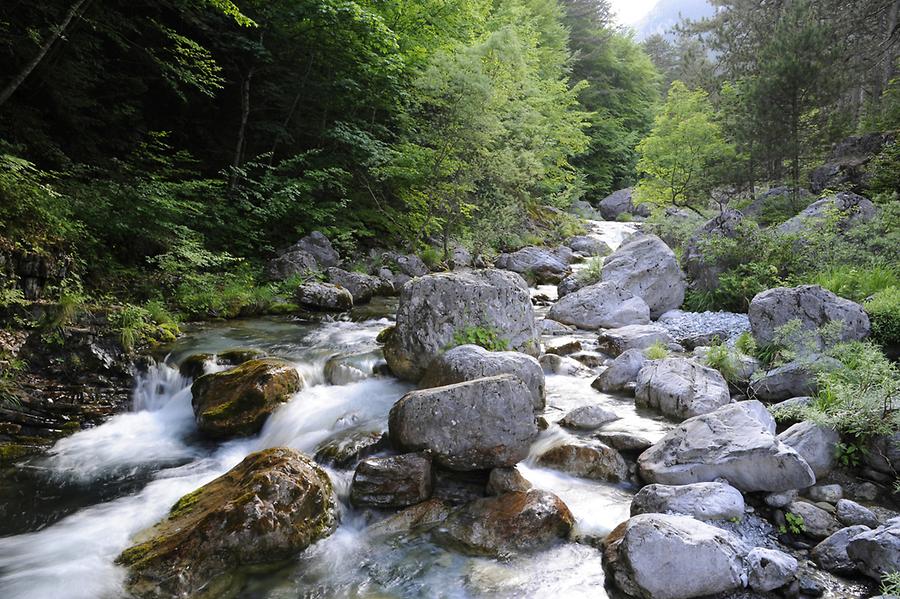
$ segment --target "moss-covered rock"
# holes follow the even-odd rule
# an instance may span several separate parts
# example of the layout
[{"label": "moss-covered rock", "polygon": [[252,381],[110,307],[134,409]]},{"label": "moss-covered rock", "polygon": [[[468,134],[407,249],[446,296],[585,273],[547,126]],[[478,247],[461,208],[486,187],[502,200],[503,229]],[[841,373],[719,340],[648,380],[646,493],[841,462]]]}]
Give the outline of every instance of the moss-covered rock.
[{"label": "moss-covered rock", "polygon": [[210,362],[220,366],[237,366],[251,360],[266,358],[266,353],[258,349],[248,348],[233,348],[215,354],[207,353],[203,353],[193,354],[183,359],[179,366],[179,371],[181,375],[189,378],[198,378],[205,373],[206,364]]},{"label": "moss-covered rock", "polygon": [[279,359],[268,358],[248,361],[230,370],[204,375],[197,379],[192,386],[192,403],[198,428],[207,435],[216,438],[251,435],[258,432],[267,418],[279,404],[285,402],[303,386],[303,381],[293,364]]},{"label": "moss-covered rock", "polygon": [[336,525],[336,510],[332,485],[326,473],[307,457],[290,448],[274,448],[251,454],[226,474],[181,498],[163,521],[138,535],[138,543],[127,549],[117,559],[117,563],[128,567],[127,589],[136,598],[184,597],[203,598],[231,596],[238,591],[246,574],[277,567],[319,539],[331,533]]}]

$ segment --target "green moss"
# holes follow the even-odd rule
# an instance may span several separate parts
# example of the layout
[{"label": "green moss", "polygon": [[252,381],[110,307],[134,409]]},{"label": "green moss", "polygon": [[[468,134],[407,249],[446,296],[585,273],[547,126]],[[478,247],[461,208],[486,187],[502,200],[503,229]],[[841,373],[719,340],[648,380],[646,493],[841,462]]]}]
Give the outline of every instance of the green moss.
[{"label": "green moss", "polygon": [[70,421],[62,425],[61,430],[64,435],[70,435],[81,430],[82,426],[80,422],[76,421]]},{"label": "green moss", "polygon": [[381,343],[386,343],[394,332],[395,330],[395,326],[390,326],[380,331],[376,338],[376,342]]},{"label": "green moss", "polygon": [[181,497],[172,507],[169,513],[170,517],[178,517],[187,513],[198,503],[203,494],[203,487],[200,488]]},{"label": "green moss", "polygon": [[0,464],[6,464],[27,456],[34,452],[34,448],[16,443],[0,444]]},{"label": "green moss", "polygon": [[278,302],[280,303],[275,303],[267,307],[266,313],[272,315],[287,315],[294,314],[300,311],[300,307],[298,304],[290,302]]}]

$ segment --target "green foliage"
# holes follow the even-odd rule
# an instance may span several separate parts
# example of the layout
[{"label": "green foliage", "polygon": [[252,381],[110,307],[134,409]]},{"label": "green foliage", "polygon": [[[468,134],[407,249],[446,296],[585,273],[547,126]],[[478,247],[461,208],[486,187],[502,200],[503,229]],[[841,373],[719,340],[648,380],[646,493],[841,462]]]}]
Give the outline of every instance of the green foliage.
[{"label": "green foliage", "polygon": [[577,272],[575,276],[581,285],[584,286],[592,285],[601,281],[602,273],[602,269],[604,261],[603,257],[593,257],[588,261],[586,266]]},{"label": "green foliage", "polygon": [[430,245],[424,247],[419,253],[420,257],[429,269],[433,270],[440,265],[442,257],[442,252],[438,249]]},{"label": "green foliage", "polygon": [[626,212],[622,212],[616,216],[616,221],[619,222],[630,222],[633,220],[633,216],[630,213]]},{"label": "green foliage", "polygon": [[896,285],[875,293],[870,300],[865,303],[864,307],[871,321],[872,335],[873,340],[885,347],[900,345],[900,285]]},{"label": "green foliage", "polygon": [[867,452],[866,446],[853,442],[844,443],[840,442],[835,445],[835,456],[839,463],[846,468],[857,468],[861,463],[863,458]]},{"label": "green foliage", "polygon": [[853,342],[836,345],[828,354],[844,363],[845,368],[818,374],[819,392],[813,406],[804,413],[807,418],[855,438],[864,439],[870,435],[891,434],[900,430],[900,414],[892,407],[900,395],[900,369],[883,355],[877,346],[869,342]]},{"label": "green foliage", "polygon": [[724,139],[720,125],[716,121],[706,91],[690,90],[681,81],[675,81],[670,88],[664,107],[656,119],[650,135],[640,142],[637,148],[640,158],[638,168],[642,177],[635,191],[635,200],[663,206],[668,205],[699,210],[708,205],[711,190],[719,183],[719,173],[735,159],[735,148]]},{"label": "green foliage", "polygon": [[900,288],[900,274],[897,266],[880,263],[874,263],[868,266],[859,267],[848,264],[835,265],[815,274],[811,279],[811,283],[819,285],[840,296],[857,302],[861,302],[889,288]]},{"label": "green foliage", "polygon": [[501,338],[498,330],[489,327],[471,326],[455,331],[453,338],[453,346],[466,345],[471,344],[480,346],[490,351],[506,351],[509,346],[508,340]]},{"label": "green foliage", "polygon": [[23,360],[7,352],[3,351],[0,354],[0,407],[18,407],[21,403],[21,394],[18,381],[27,368],[27,363]]},{"label": "green foliage", "polygon": [[[900,143],[895,141],[885,146],[878,155],[873,158],[866,167],[870,176],[867,182],[868,192],[874,198],[882,198],[880,203],[885,203],[890,200],[896,201],[900,192]],[[900,97],[898,97],[897,106],[900,114]],[[898,88],[900,88],[900,80],[898,80]]]},{"label": "green foliage", "polygon": [[727,382],[732,383],[737,382],[739,378],[739,356],[736,356],[733,350],[718,340],[709,347],[703,360],[707,366],[716,370],[720,373]]},{"label": "green foliage", "polygon": [[885,596],[900,595],[900,572],[891,572],[884,575],[881,580],[880,593]]},{"label": "green foliage", "polygon": [[779,531],[783,534],[787,532],[795,535],[799,535],[805,533],[805,522],[802,515],[796,514],[789,512],[785,512],[785,516],[786,524],[780,527]]},{"label": "green foliage", "polygon": [[670,352],[664,343],[657,341],[644,350],[644,354],[647,359],[652,360],[664,359],[670,355]]},{"label": "green foliage", "polygon": [[[56,191],[52,184],[54,178],[52,174],[41,170],[28,161],[6,153],[0,153],[0,205],[0,237],[18,245],[25,241],[32,247],[40,248],[48,244],[52,245],[72,239],[80,230],[78,224],[72,221],[68,199]],[[0,150],[4,149],[0,139]]]}]

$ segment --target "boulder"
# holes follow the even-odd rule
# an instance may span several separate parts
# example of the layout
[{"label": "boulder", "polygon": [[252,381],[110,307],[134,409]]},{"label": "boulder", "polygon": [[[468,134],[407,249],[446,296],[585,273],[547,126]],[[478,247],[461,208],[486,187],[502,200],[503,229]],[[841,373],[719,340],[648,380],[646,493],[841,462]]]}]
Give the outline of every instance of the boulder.
[{"label": "boulder", "polygon": [[827,511],[811,503],[803,501],[794,501],[787,507],[787,511],[802,518],[804,535],[816,540],[823,540],[838,531],[841,527],[835,518]]},{"label": "boulder", "polygon": [[191,389],[193,410],[198,428],[206,435],[215,438],[252,435],[259,432],[268,416],[281,404],[289,400],[291,396],[302,388],[303,380],[294,365],[286,361],[272,358],[247,361],[232,369],[202,376],[194,382]]},{"label": "boulder", "polygon": [[495,261],[495,267],[500,269],[514,272],[538,283],[559,283],[565,276],[568,270],[568,263],[559,256],[544,248],[534,247],[525,247],[515,252],[501,254]]},{"label": "boulder", "polygon": [[707,482],[676,486],[653,484],[643,487],[634,497],[631,504],[631,516],[646,513],[671,513],[687,515],[700,520],[727,520],[744,517],[745,504],[741,492],[727,484],[719,482]]},{"label": "boulder", "polygon": [[571,429],[580,430],[594,430],[610,422],[620,419],[620,417],[612,411],[596,405],[590,405],[577,408],[566,414],[559,422],[560,426]]},{"label": "boulder", "polygon": [[295,291],[294,298],[299,305],[310,310],[341,312],[350,310],[353,306],[353,298],[349,290],[335,284],[316,282],[302,283]]},{"label": "boulder", "polygon": [[563,324],[548,318],[544,318],[538,323],[538,327],[540,334],[553,336],[560,335],[567,335],[574,332],[574,328],[568,325]]},{"label": "boulder", "polygon": [[445,521],[451,511],[451,507],[439,499],[433,498],[406,508],[373,524],[366,529],[366,533],[375,536],[389,536],[412,531],[429,530]]},{"label": "boulder", "polygon": [[793,448],[809,465],[818,479],[826,477],[834,467],[836,446],[840,439],[840,435],[834,430],[821,426],[809,421],[805,421],[793,425],[777,437],[780,441]]},{"label": "boulder", "polygon": [[381,257],[381,263],[391,271],[399,273],[409,278],[420,277],[427,275],[430,271],[422,259],[415,255],[403,255],[393,252],[384,252]]},{"label": "boulder", "polygon": [[533,395],[522,380],[512,375],[504,375],[431,389],[412,391],[403,396],[391,409],[389,419],[389,434],[395,446],[411,451],[430,450],[436,463],[446,468],[464,471],[513,466],[527,456],[531,443],[538,433],[533,414]]},{"label": "boulder", "polygon": [[749,388],[750,396],[766,402],[782,402],[795,397],[806,397],[817,394],[818,389],[818,373],[840,369],[844,366],[838,361],[830,357],[819,354],[811,354],[800,360],[788,363],[768,371],[751,381]]},{"label": "boulder", "polygon": [[470,381],[481,378],[506,374],[514,375],[523,381],[531,392],[533,406],[536,411],[545,408],[545,379],[544,372],[540,364],[534,357],[518,352],[493,352],[476,345],[462,345],[449,350],[435,358],[428,368],[419,384],[419,388],[432,388]]},{"label": "boulder", "polygon": [[266,357],[263,351],[247,348],[237,348],[214,354],[203,353],[190,355],[179,363],[179,373],[186,378],[196,379],[206,373],[207,366],[232,367],[254,359],[258,359]]},{"label": "boulder", "polygon": [[743,216],[741,212],[730,208],[725,208],[720,214],[705,223],[691,238],[688,242],[685,249],[682,262],[687,276],[691,282],[692,288],[701,291],[715,291],[719,285],[719,275],[739,263],[736,258],[728,256],[712,256],[708,245],[718,239],[736,239],[742,234],[742,226]]},{"label": "boulder", "polygon": [[266,278],[273,281],[284,280],[296,275],[302,276],[306,276],[319,271],[319,265],[314,256],[303,250],[290,249],[283,252],[268,262],[265,271]]},{"label": "boulder", "polygon": [[806,496],[814,502],[817,502],[820,506],[824,503],[836,504],[843,496],[843,490],[840,484],[817,484],[805,491]]},{"label": "boulder", "polygon": [[852,341],[863,339],[870,334],[870,322],[862,306],[815,285],[805,285],[792,288],[780,287],[761,292],[754,297],[749,308],[749,318],[753,336],[760,347],[774,343],[780,328],[794,321],[798,321],[801,329],[791,341],[799,346],[794,350],[804,355],[820,351],[828,345],[819,330],[833,322],[841,323],[840,330],[836,331],[835,340]]},{"label": "boulder", "polygon": [[388,438],[386,432],[381,430],[373,430],[367,427],[360,427],[346,430],[328,438],[317,446],[314,457],[318,463],[342,469],[349,469],[354,467],[358,461],[379,452],[389,448]]},{"label": "boulder", "polygon": [[900,471],[900,431],[891,435],[874,435],[869,438],[866,443],[866,447],[867,451],[863,453],[863,460],[867,466],[878,472],[894,476]]},{"label": "boulder", "polygon": [[750,588],[759,592],[769,592],[789,584],[795,577],[799,567],[796,558],[778,550],[757,547],[750,550],[746,557],[745,562],[748,572],[748,583]]},{"label": "boulder", "polygon": [[675,341],[665,328],[651,324],[643,325],[630,325],[604,331],[598,336],[598,350],[613,356],[618,356],[631,349],[644,350],[658,343],[668,346],[674,345]]},{"label": "boulder", "polygon": [[354,305],[366,303],[376,296],[390,296],[394,294],[393,284],[379,277],[357,272],[352,272],[333,267],[326,270],[326,276],[331,283],[345,288],[351,294]]},{"label": "boulder", "polygon": [[537,356],[540,350],[529,289],[522,278],[517,274],[491,269],[478,271],[443,273],[420,277],[407,283],[401,292],[395,328],[384,346],[385,357],[393,373],[404,380],[419,381],[434,358],[449,347],[456,344],[455,339],[467,330],[477,328],[491,331],[511,349]]},{"label": "boulder", "polygon": [[367,354],[345,355],[337,355],[333,356],[326,361],[323,372],[325,379],[329,384],[336,385],[344,385],[364,380],[372,375],[371,367],[365,363],[372,359],[372,354],[366,353]]},{"label": "boulder", "polygon": [[526,492],[532,489],[532,484],[526,479],[522,475],[515,466],[505,468],[494,468],[490,472],[486,489],[487,495],[499,496],[507,493],[520,492]]},{"label": "boulder", "polygon": [[592,383],[592,387],[600,391],[609,393],[625,391],[627,387],[636,382],[638,374],[647,361],[644,351],[640,349],[630,349],[617,356],[609,365]]},{"label": "boulder", "polygon": [[865,223],[877,215],[877,207],[868,199],[853,193],[843,192],[822,198],[811,204],[797,215],[777,226],[776,231],[784,235],[801,235],[815,230],[826,225],[831,218],[837,218],[837,227],[841,230],[846,230],[858,224]]},{"label": "boulder", "polygon": [[451,249],[451,255],[450,259],[452,268],[455,269],[471,267],[473,263],[473,258],[471,253],[463,246],[457,246]]},{"label": "boulder", "polygon": [[621,214],[630,214],[634,216],[646,217],[650,216],[650,207],[646,204],[639,204],[635,205],[633,202],[633,188],[626,188],[614,192],[599,202],[599,212],[605,220],[614,221],[618,219]]},{"label": "boulder", "polygon": [[770,507],[783,508],[788,506],[798,498],[799,494],[798,490],[787,491],[767,494],[764,499],[765,503]]},{"label": "boulder", "polygon": [[560,298],[551,308],[547,316],[556,321],[583,329],[613,328],[636,324],[650,324],[649,308],[645,302],[611,283],[598,283],[579,289]]},{"label": "boulder", "polygon": [[869,527],[861,525],[855,525],[839,530],[822,541],[812,549],[811,556],[818,566],[826,571],[843,574],[853,573],[856,569],[856,564],[848,557],[847,548],[851,540],[863,533],[871,531]]},{"label": "boulder", "polygon": [[640,434],[626,431],[600,431],[593,436],[601,442],[620,451],[633,452],[640,452],[644,451],[653,445],[651,441]]},{"label": "boulder", "polygon": [[555,447],[541,454],[537,461],[538,466],[550,468],[579,477],[605,481],[617,482],[627,480],[628,473],[627,465],[619,452],[612,448],[601,443],[596,443],[592,445],[568,444]]},{"label": "boulder", "polygon": [[847,138],[834,146],[826,164],[812,171],[810,175],[810,186],[814,193],[820,193],[826,189],[844,188],[848,187],[854,191],[861,191],[865,189],[868,179],[867,165],[871,159],[881,151],[884,146],[895,140],[895,133],[886,133],[874,132],[859,136],[852,136]]},{"label": "boulder", "polygon": [[545,354],[540,357],[539,362],[546,374],[554,374],[568,376],[583,376],[590,375],[591,371],[575,359],[554,354]]},{"label": "boulder", "polygon": [[436,532],[436,539],[442,544],[472,555],[501,556],[506,554],[539,549],[560,539],[567,537],[574,524],[574,518],[565,504],[555,495],[546,491],[533,490],[525,492],[516,492],[476,500],[453,511]]},{"label": "boulder", "polygon": [[727,382],[718,371],[698,364],[685,358],[667,358],[660,360],[648,361],[638,373],[635,391],[635,403],[639,406],[657,409],[667,416],[682,419],[707,413],[731,402],[731,398]]},{"label": "boulder", "polygon": [[669,310],[677,309],[682,305],[686,288],[685,277],[672,250],[659,238],[653,235],[640,235],[623,244],[605,260],[602,270],[602,281],[612,283],[624,291],[642,299],[649,307],[651,317],[656,318]]},{"label": "boulder", "polygon": [[861,572],[870,577],[879,580],[886,574],[900,571],[900,521],[894,520],[873,530],[859,534],[849,541],[847,548],[847,554]]},{"label": "boulder", "polygon": [[331,483],[326,473],[311,460],[292,449],[279,447],[250,454],[239,464],[222,476],[181,498],[163,521],[136,536],[137,543],[124,551],[115,561],[129,569],[126,584],[130,596],[141,598],[235,596],[240,589],[245,575],[265,567],[275,567],[298,554],[314,542],[330,533],[336,526],[336,504]]},{"label": "boulder", "polygon": [[775,422],[759,401],[747,401],[728,405],[706,414],[687,419],[639,457],[638,465],[641,476],[646,482],[676,485],[713,481],[723,477],[732,485],[745,492],[759,491],[776,492],[809,487],[815,483],[815,476],[810,467],[797,452],[775,438]]},{"label": "boulder", "polygon": [[613,251],[607,243],[594,236],[586,235],[582,236],[576,236],[567,240],[566,245],[574,251],[585,256],[596,257],[604,257],[612,253]]},{"label": "boulder", "polygon": [[732,591],[743,587],[744,561],[748,549],[736,535],[688,517],[664,514],[642,514],[633,517],[617,527],[605,540],[603,565],[608,581],[631,597],[643,599],[687,599]]},{"label": "boulder", "polygon": [[580,273],[576,272],[565,277],[557,286],[557,299],[560,299],[589,285],[599,282],[588,277]]},{"label": "boulder", "polygon": [[880,523],[877,517],[872,511],[861,505],[853,501],[846,499],[839,499],[836,503],[836,517],[843,525],[848,526],[862,525],[871,528],[877,528]]},{"label": "boulder", "polygon": [[329,239],[323,233],[314,230],[312,233],[302,238],[290,248],[294,250],[304,251],[313,256],[321,269],[339,266],[341,262],[339,254],[333,247]]},{"label": "boulder", "polygon": [[391,508],[406,507],[427,500],[432,494],[432,466],[430,456],[418,452],[396,456],[380,458],[371,458],[364,460],[357,465],[350,489],[350,502],[357,507],[367,506],[382,508]]}]

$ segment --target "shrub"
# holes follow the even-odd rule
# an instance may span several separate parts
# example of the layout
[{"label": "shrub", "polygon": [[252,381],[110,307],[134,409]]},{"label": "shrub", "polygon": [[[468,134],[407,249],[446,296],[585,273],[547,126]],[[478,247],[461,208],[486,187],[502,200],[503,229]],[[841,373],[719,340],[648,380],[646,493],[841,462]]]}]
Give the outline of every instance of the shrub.
[{"label": "shrub", "polygon": [[466,345],[471,344],[480,346],[490,351],[504,351],[508,349],[508,340],[501,338],[499,333],[495,328],[472,326],[456,331],[453,338],[453,346]]},{"label": "shrub", "polygon": [[620,212],[616,217],[616,222],[633,222],[633,217],[631,213],[625,212]]},{"label": "shrub", "polygon": [[883,290],[875,294],[864,306],[870,318],[872,330],[872,339],[884,347],[900,345],[900,284]]},{"label": "shrub", "polygon": [[428,267],[429,269],[433,270],[441,263],[442,253],[439,249],[433,246],[426,246],[420,251],[420,256],[423,261]]},{"label": "shrub", "polygon": [[814,275],[810,282],[819,285],[842,297],[858,302],[862,302],[867,298],[890,287],[900,288],[900,276],[896,267],[877,263],[863,267],[856,267],[848,264],[836,265]]},{"label": "shrub", "polygon": [[586,267],[578,271],[575,276],[580,283],[585,286],[597,283],[601,281],[603,262],[604,264],[604,259],[599,257],[594,257],[589,260]]},{"label": "shrub", "polygon": [[653,344],[644,350],[645,358],[652,360],[663,359],[669,356],[669,351],[665,344],[658,341]]},{"label": "shrub", "polygon": [[813,405],[805,411],[805,416],[809,419],[856,438],[863,439],[871,435],[890,434],[900,430],[900,413],[893,409],[893,403],[900,397],[900,368],[885,357],[878,347],[869,342],[852,342],[837,345],[827,353],[842,362],[845,368],[818,374],[819,392]]},{"label": "shrub", "polygon": [[884,575],[881,580],[880,593],[885,596],[893,596],[900,595],[900,572],[891,572]]},{"label": "shrub", "polygon": [[735,351],[720,342],[715,342],[708,350],[703,361],[707,366],[716,370],[730,383],[737,382],[739,373],[738,356],[733,355]]},{"label": "shrub", "polygon": [[757,345],[755,340],[749,331],[745,331],[735,340],[735,348],[742,353],[749,356],[755,356],[757,351]]}]

